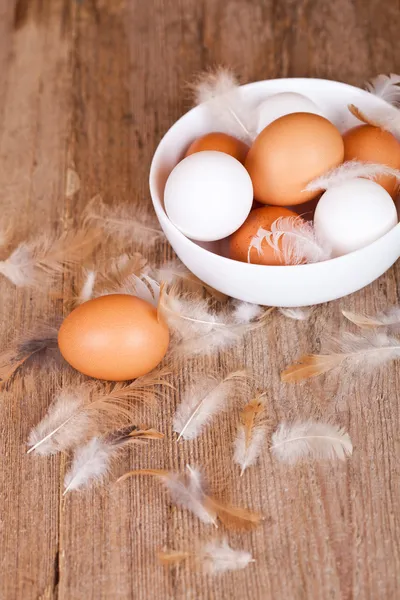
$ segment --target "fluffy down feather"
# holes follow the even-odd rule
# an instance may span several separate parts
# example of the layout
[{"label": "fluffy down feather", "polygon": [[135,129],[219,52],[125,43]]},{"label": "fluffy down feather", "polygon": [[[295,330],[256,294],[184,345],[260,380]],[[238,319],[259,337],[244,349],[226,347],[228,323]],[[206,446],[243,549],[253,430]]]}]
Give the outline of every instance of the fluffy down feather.
[{"label": "fluffy down feather", "polygon": [[330,424],[309,421],[305,422],[298,422],[291,425],[282,423],[272,437],[272,441],[271,450],[273,454],[279,461],[289,463],[294,463],[303,458],[328,459],[338,459],[343,460],[352,454],[353,447],[349,436],[344,429]]},{"label": "fluffy down feather", "polygon": [[213,71],[209,71],[200,75],[192,86],[196,104],[208,103],[207,104],[215,119],[215,128],[219,128],[232,135],[243,139],[249,143],[255,138],[256,134],[255,112],[245,99],[239,87],[239,84],[234,74],[228,69],[220,67]]}]

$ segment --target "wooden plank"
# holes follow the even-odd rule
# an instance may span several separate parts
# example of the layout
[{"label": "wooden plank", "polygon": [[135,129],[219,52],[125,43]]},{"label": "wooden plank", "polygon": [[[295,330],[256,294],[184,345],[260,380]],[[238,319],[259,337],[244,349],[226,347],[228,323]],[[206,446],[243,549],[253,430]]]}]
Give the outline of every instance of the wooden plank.
[{"label": "wooden plank", "polygon": [[[199,440],[177,443],[170,427],[178,395],[171,393],[149,423],[166,433],[166,440],[125,454],[114,470],[112,480],[132,466],[183,469],[187,463],[204,465],[212,489],[220,489],[223,477],[225,491],[235,503],[263,511],[264,525],[251,534],[228,534],[231,545],[251,550],[257,562],[246,570],[212,579],[184,568],[169,572],[158,565],[154,554],[159,548],[185,546],[223,531],[212,532],[184,511],[172,507],[157,482],[140,479],[61,497],[66,458],[26,458],[24,451],[29,429],[44,413],[58,376],[19,378],[2,399],[1,413],[0,536],[0,598],[57,598],[61,600],[135,599],[198,600],[253,598],[265,600],[319,598],[368,600],[374,598],[391,599],[399,596],[400,528],[398,517],[399,492],[398,369],[392,364],[367,377],[350,379],[334,375],[298,386],[283,385],[278,372],[302,352],[318,350],[321,338],[348,327],[341,315],[342,308],[373,313],[398,302],[398,265],[377,282],[353,296],[316,309],[309,322],[293,322],[276,312],[267,331],[256,335],[215,362],[205,359],[178,365],[175,383],[181,391],[195,372],[219,366],[229,371],[245,364],[259,373],[259,385],[268,390],[268,409],[274,426],[282,420],[313,417],[333,420],[348,428],[354,444],[354,457],[346,464],[280,466],[265,452],[258,466],[239,478],[228,451],[235,434],[236,413],[220,416]],[[150,206],[147,178],[152,154],[163,133],[189,106],[184,85],[197,71],[215,63],[232,64],[246,80],[288,76],[328,77],[360,85],[379,71],[399,72],[398,2],[361,1],[271,0],[178,0],[173,3],[160,0],[92,0],[40,2],[19,1],[13,9],[3,0],[0,6],[7,16],[2,29],[13,50],[0,38],[0,66],[13,60],[0,77],[5,86],[0,95],[0,200],[5,209],[18,214],[21,238],[38,227],[68,228],[91,197],[99,192],[107,203]],[[45,296],[17,290],[1,279],[2,338],[5,343],[39,316],[51,317],[63,307]],[[75,169],[81,180],[81,190],[71,198],[65,198],[66,167]],[[157,263],[173,254],[166,244],[160,244],[147,258]],[[114,239],[106,252],[115,254],[136,248]],[[67,299],[73,282],[66,278],[63,290]]]},{"label": "wooden plank", "polygon": [[[10,61],[5,80],[4,104],[1,111],[0,142],[0,196],[3,216],[9,214],[14,218],[19,240],[46,231],[62,230],[61,222],[65,181],[66,136],[69,124],[68,95],[70,88],[69,39],[61,33],[64,3],[57,0],[41,11],[42,2],[17,3],[9,23],[14,25],[8,36],[11,46],[3,50]],[[1,394],[0,478],[1,502],[0,553],[0,597],[10,599],[23,597],[27,599],[54,598],[58,575],[59,485],[59,458],[44,460],[26,455],[26,443],[30,428],[43,416],[56,382],[54,376],[36,373],[23,379],[17,378],[8,392]],[[2,277],[0,283],[1,311],[1,336],[3,348],[15,335],[27,330],[37,319],[50,320],[61,308],[44,294],[16,288]]]}]

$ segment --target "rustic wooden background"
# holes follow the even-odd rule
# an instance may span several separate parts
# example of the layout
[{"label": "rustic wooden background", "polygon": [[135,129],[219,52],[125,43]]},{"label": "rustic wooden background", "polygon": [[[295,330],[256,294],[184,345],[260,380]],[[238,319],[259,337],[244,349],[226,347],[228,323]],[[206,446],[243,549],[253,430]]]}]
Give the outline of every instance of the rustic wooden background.
[{"label": "rustic wooden background", "polygon": [[[345,326],[339,312],[343,308],[373,312],[398,302],[399,269],[397,265],[377,282],[351,297],[317,308],[311,320],[301,324],[275,314],[267,331],[256,335],[236,350],[219,358],[219,365],[229,370],[245,364],[257,368],[269,397],[269,413],[274,425],[284,419],[314,416],[333,419],[348,429],[354,444],[354,457],[345,464],[305,464],[290,468],[275,463],[266,449],[259,465],[239,480],[237,469],[226,462],[235,428],[233,419],[224,415],[197,441],[177,445],[170,431],[175,398],[172,394],[151,424],[168,434],[165,443],[155,443],[142,453],[133,450],[114,470],[114,478],[132,466],[180,469],[187,463],[204,464],[212,485],[216,485],[222,465],[226,470],[228,491],[234,501],[262,511],[267,516],[261,528],[250,534],[228,536],[233,546],[250,550],[257,561],[246,570],[212,579],[185,569],[169,572],[157,564],[154,553],[163,546],[180,547],[207,535],[208,530],[186,512],[170,507],[162,490],[152,481],[134,481],[62,497],[62,482],[68,458],[57,456],[45,459],[25,454],[28,431],[43,415],[61,376],[33,371],[0,394],[0,600],[95,600],[133,599],[143,600],[282,599],[393,600],[400,597],[399,369],[394,363],[362,379],[331,378],[329,387],[319,380],[297,387],[281,385],[278,372],[302,351],[318,350],[320,336]],[[212,64],[225,63],[234,66],[246,81],[287,76],[310,76],[336,79],[358,85],[380,72],[400,72],[399,0],[121,0],[0,0],[0,211],[16,214],[21,238],[35,231],[68,228],[93,194],[101,193],[107,203],[144,203],[151,211],[147,180],[151,157],[163,132],[189,107],[183,85],[194,73]],[[64,309],[60,299],[18,289],[1,279],[1,344],[5,347],[17,332],[23,331],[38,318],[52,318]],[[182,362],[175,382],[180,388],[195,368],[209,368],[205,359],[189,366]],[[68,167],[79,173],[81,189],[70,198],[66,188]],[[160,245],[152,257],[160,261],[172,253],[166,245]],[[64,298],[70,297],[71,280],[63,283]]]}]

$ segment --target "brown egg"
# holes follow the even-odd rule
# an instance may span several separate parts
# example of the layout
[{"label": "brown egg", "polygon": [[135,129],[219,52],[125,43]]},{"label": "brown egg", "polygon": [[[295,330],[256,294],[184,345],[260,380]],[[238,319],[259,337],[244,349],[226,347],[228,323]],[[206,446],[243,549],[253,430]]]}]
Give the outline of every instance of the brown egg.
[{"label": "brown egg", "polygon": [[227,134],[219,132],[214,132],[205,135],[197,139],[191,144],[186,152],[185,157],[198,152],[205,151],[219,151],[231,155],[243,164],[244,164],[249,148],[244,142]]},{"label": "brown egg", "polygon": [[86,375],[103,380],[122,381],[133,379],[149,372],[156,367],[166,354],[169,342],[169,331],[164,321],[157,318],[157,310],[150,304],[134,296],[115,294],[97,298],[84,303],[77,308],[64,320],[59,331],[58,342],[61,353],[67,362],[73,367]]},{"label": "brown egg", "polygon": [[234,260],[256,264],[269,265],[280,265],[284,264],[280,258],[266,240],[263,240],[261,244],[261,255],[255,247],[249,250],[252,239],[259,232],[260,227],[268,231],[271,227],[272,223],[281,217],[298,217],[297,213],[282,207],[262,207],[252,211],[243,225],[233,234],[229,237],[229,256]]},{"label": "brown egg", "polygon": [[[356,160],[381,164],[400,170],[400,145],[396,138],[389,132],[370,125],[360,125],[350,130],[343,136],[345,153],[344,160]],[[374,180],[379,184],[394,198],[398,189],[398,182],[395,177],[387,176],[380,176]]]},{"label": "brown egg", "polygon": [[253,183],[255,199],[264,204],[287,206],[301,204],[315,197],[319,192],[303,192],[305,186],[314,178],[337,166],[343,161],[344,149],[342,137],[336,127],[326,119],[316,114],[304,113],[293,113],[282,117],[274,121],[263,130],[255,140],[246,158],[245,166],[249,173]]}]

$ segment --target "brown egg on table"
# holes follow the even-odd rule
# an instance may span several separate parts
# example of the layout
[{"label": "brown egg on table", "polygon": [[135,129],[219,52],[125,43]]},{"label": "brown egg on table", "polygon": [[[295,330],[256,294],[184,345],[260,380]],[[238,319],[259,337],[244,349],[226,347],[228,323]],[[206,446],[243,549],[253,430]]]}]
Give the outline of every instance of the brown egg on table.
[{"label": "brown egg on table", "polygon": [[256,237],[260,229],[270,230],[272,223],[281,217],[298,217],[297,213],[288,209],[281,207],[264,207],[252,211],[243,225],[233,234],[229,237],[229,257],[240,262],[249,262],[254,264],[269,265],[280,265],[285,264],[280,257],[265,239],[261,242],[261,253],[254,247],[250,248],[252,242]]},{"label": "brown egg on table", "polygon": [[[400,169],[400,144],[394,136],[389,132],[370,125],[360,125],[350,130],[343,136],[345,153],[344,157],[345,161],[355,160],[386,165],[396,169]],[[395,177],[384,175],[376,178],[375,181],[385,189],[394,198],[398,190],[398,182]]]},{"label": "brown egg on table", "polygon": [[157,316],[157,310],[150,304],[139,298],[129,295],[115,294],[97,298],[84,303],[71,312],[62,323],[58,337],[59,350],[64,358],[72,367],[88,376],[104,380],[123,381],[133,379],[148,373],[158,365],[166,354],[169,342],[169,332],[166,323]]},{"label": "brown egg on table", "polygon": [[230,135],[220,132],[211,132],[197,139],[191,144],[186,152],[185,157],[198,152],[205,151],[219,151],[230,155],[235,158],[240,162],[244,164],[249,148],[244,142]]},{"label": "brown egg on table", "polygon": [[302,191],[310,181],[342,163],[344,156],[344,146],[342,137],[337,129],[330,121],[316,114],[304,113],[292,113],[275,120],[258,135],[250,149],[245,162],[245,166],[249,173],[253,184],[255,199],[264,204],[283,206],[291,206],[304,203],[318,195],[319,191],[307,192]]}]

